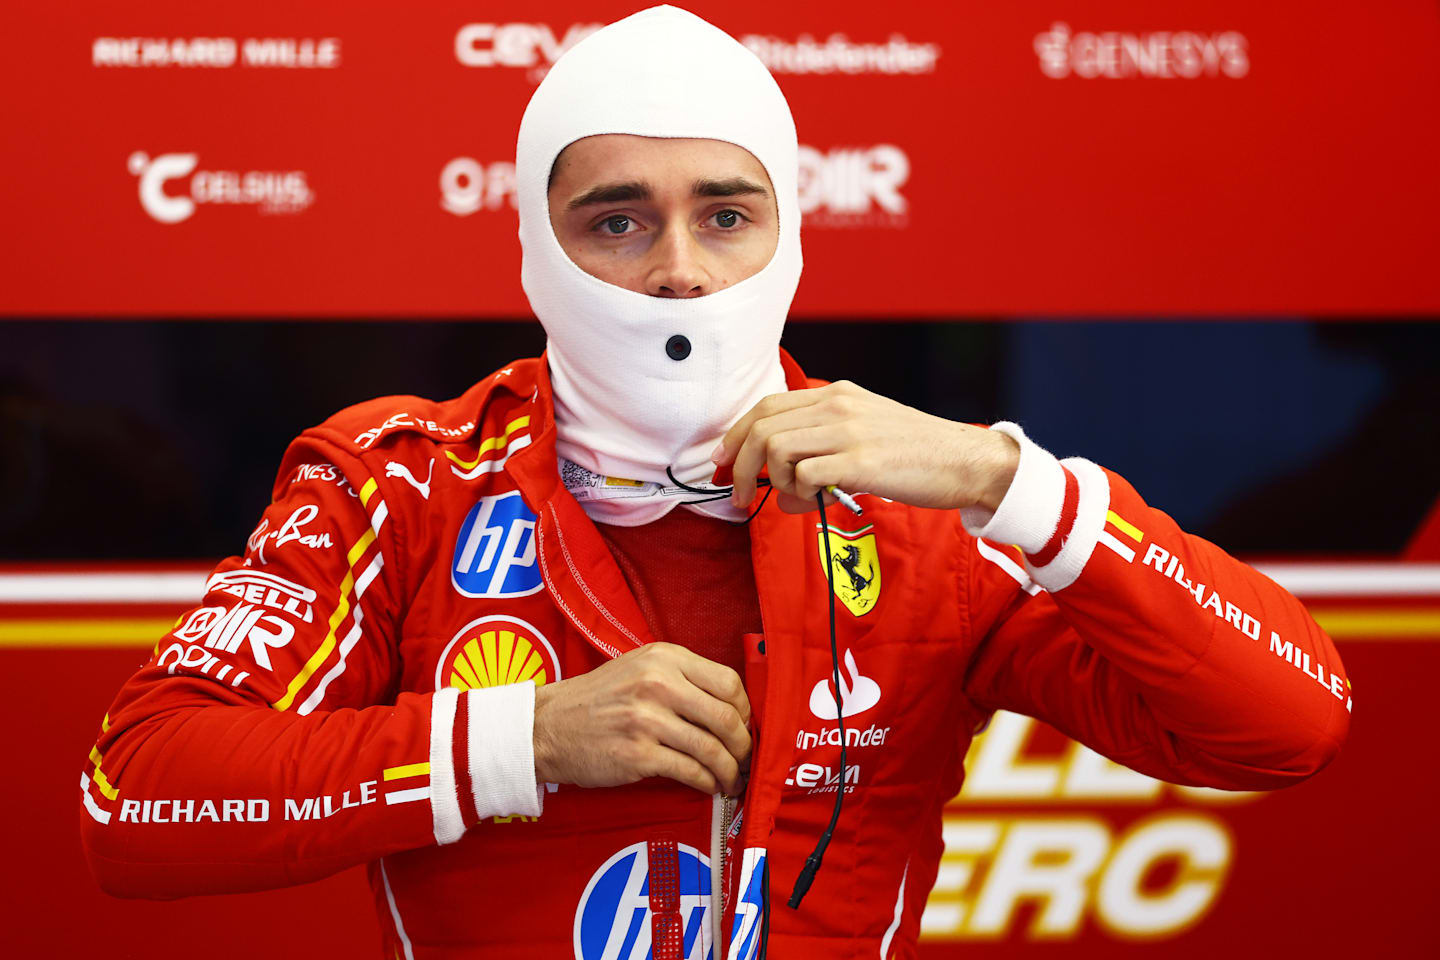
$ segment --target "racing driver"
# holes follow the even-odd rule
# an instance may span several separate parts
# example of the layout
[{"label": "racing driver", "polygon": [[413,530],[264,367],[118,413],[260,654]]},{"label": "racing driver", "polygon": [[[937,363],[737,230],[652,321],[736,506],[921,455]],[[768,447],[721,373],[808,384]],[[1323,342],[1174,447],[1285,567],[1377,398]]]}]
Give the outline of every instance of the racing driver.
[{"label": "racing driver", "polygon": [[1033,715],[1117,762],[1170,782],[1233,789],[1273,789],[1308,778],[1336,754],[1349,729],[1350,687],[1334,646],[1291,595],[1150,507],[1122,477],[1082,458],[1057,460],[1010,422],[979,427],[945,421],[844,383],[810,381],[778,343],[801,272],[796,129],[780,89],[757,58],[715,26],[673,7],[654,7],[598,31],[563,55],[533,95],[519,128],[517,174],[523,288],[548,337],[545,356],[509,363],[451,401],[387,396],[346,409],[292,442],[246,551],[217,565],[198,606],[183,615],[114,700],[81,776],[83,841],[98,882],[114,895],[161,898],[283,887],[367,863],[387,958],[599,958],[911,957],[942,849],[940,810],[959,788],[970,738],[998,708]]}]

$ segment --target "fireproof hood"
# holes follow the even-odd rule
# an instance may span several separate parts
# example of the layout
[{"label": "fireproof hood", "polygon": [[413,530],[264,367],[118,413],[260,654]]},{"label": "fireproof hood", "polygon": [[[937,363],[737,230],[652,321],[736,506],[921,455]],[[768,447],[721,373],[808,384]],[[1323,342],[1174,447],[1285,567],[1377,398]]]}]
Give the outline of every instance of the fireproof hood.
[{"label": "fireproof hood", "polygon": [[[532,97],[519,127],[516,169],[523,288],[547,335],[549,368],[554,390],[558,456],[595,475],[639,481],[670,489],[652,496],[585,501],[584,506],[595,520],[636,526],[659,518],[681,501],[673,484],[706,484],[713,474],[709,454],[728,428],[762,397],[786,389],[777,346],[801,271],[797,138],[788,103],[763,63],[732,37],[691,13],[668,5],[638,12],[589,36],[559,58]],[[763,165],[772,182],[778,210],[778,248],[759,273],[709,295],[693,298],[660,298],[624,289],[585,273],[563,252],[548,216],[548,181],[554,161],[566,145],[599,134],[716,139],[744,147]],[[727,499],[696,506],[702,512],[735,519]],[[666,346],[677,334],[687,340],[690,350],[670,349]]]}]

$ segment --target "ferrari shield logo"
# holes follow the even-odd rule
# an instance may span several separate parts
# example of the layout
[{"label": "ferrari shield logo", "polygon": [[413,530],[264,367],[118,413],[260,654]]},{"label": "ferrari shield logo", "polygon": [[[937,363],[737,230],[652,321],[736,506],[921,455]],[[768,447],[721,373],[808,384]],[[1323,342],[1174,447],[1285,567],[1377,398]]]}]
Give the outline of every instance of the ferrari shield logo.
[{"label": "ferrari shield logo", "polygon": [[[881,590],[881,571],[873,524],[849,532],[829,525],[830,560],[833,565],[833,587],[835,595],[854,616],[863,616],[874,608]],[[816,523],[817,546],[823,574],[827,567],[824,530]]]}]

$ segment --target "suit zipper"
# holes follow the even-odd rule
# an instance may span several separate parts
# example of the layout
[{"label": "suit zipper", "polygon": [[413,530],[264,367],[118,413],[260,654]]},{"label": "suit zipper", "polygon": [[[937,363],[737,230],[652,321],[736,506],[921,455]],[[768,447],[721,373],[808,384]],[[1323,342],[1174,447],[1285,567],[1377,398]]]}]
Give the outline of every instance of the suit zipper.
[{"label": "suit zipper", "polygon": [[725,871],[728,846],[728,836],[738,800],[717,792],[712,798],[711,835],[711,896],[710,909],[712,920],[712,939],[714,946],[713,956],[718,960],[723,956],[723,929],[724,913],[728,903],[728,891],[725,878]]}]

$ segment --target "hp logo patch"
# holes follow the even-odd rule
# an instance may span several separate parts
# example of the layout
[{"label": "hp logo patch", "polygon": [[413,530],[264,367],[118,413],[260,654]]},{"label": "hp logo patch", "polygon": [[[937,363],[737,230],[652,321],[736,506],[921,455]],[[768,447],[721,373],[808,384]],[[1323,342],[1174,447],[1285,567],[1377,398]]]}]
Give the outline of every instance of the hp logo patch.
[{"label": "hp logo patch", "polygon": [[[645,960],[652,957],[651,869],[646,841],[629,845],[610,857],[591,877],[577,907],[574,929],[574,949],[576,960]],[[678,911],[682,924],[683,956],[688,960],[713,960],[709,918],[711,883],[710,859],[689,845],[676,844],[664,852],[676,857],[674,881],[678,881]]]},{"label": "hp logo patch", "polygon": [[517,490],[497,496],[481,498],[469,512],[457,535],[452,572],[452,583],[458,592],[468,597],[485,598],[501,598],[525,596],[538,592],[543,586],[536,553],[535,530],[537,518],[526,506]]}]

